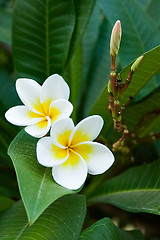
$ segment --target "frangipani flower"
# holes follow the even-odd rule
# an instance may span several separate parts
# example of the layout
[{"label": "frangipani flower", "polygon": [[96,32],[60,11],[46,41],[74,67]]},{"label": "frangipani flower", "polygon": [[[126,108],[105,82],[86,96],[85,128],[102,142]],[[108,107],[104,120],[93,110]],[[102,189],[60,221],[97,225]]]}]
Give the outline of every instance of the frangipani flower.
[{"label": "frangipani flower", "polygon": [[52,174],[55,181],[59,184],[69,189],[77,189],[81,187],[85,181],[87,176],[87,172],[93,175],[100,174],[106,171],[112,165],[114,161],[114,157],[111,151],[105,146],[101,144],[96,142],[92,142],[99,134],[102,128],[103,124],[103,120],[99,115],[95,115],[84,119],[75,126],[71,118],[68,118],[57,121],[51,128],[51,136],[42,138],[38,141],[37,146],[37,158],[40,164],[47,167],[52,167]]},{"label": "frangipani flower", "polygon": [[8,110],[5,115],[6,119],[10,122],[15,125],[22,126],[26,126],[25,131],[29,134],[35,137],[39,138],[47,134],[51,126],[56,120],[68,117],[71,115],[73,108],[72,104],[68,100],[70,92],[69,88],[67,84],[62,77],[55,73],[46,79],[41,87],[36,81],[30,79],[24,78],[16,80],[16,89],[19,96],[24,105],[13,107]]}]

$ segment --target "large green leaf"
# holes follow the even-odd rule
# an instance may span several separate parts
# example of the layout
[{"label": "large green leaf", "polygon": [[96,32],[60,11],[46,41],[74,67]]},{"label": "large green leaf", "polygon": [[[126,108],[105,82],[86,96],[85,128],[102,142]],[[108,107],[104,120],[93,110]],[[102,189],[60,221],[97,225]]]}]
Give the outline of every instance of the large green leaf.
[{"label": "large green leaf", "polygon": [[85,0],[76,1],[72,0],[64,1],[59,2],[58,0],[50,1],[52,0],[39,0],[35,1],[27,0],[17,0],[13,15],[13,52],[15,69],[18,77],[30,77],[42,82],[46,79],[45,78],[54,73],[64,74],[65,69],[81,40],[90,18],[96,0],[89,1]]},{"label": "large green leaf", "polygon": [[94,53],[94,51],[98,37],[100,25],[100,11],[99,4],[96,2],[90,21],[86,30],[84,34],[82,42],[83,58],[83,81],[88,80],[88,76],[90,68],[92,68],[92,61]]},{"label": "large green leaf", "polygon": [[83,231],[79,240],[118,240],[142,240],[144,239],[140,232],[138,231],[123,231],[117,228],[112,221],[108,218],[103,218],[105,219],[100,220]]},{"label": "large green leaf", "polygon": [[[158,112],[156,115],[156,109],[157,111],[160,107],[160,89],[156,89],[158,90],[154,93],[153,93],[148,97],[139,102],[127,107],[125,111],[124,112],[123,118],[125,121],[125,122],[131,131],[132,131],[136,128],[137,128],[138,123],[143,120],[141,119],[145,119],[144,120],[142,125],[142,121],[140,126],[143,132],[143,136],[147,134],[151,124],[153,128],[154,127],[158,127],[156,128],[160,129],[158,118],[159,117]],[[150,129],[150,131],[154,131],[157,129]],[[157,124],[156,126],[155,122],[156,120]],[[155,115],[154,113],[155,110]]]},{"label": "large green leaf", "polygon": [[93,55],[93,59],[91,64],[90,73],[88,77],[88,81],[85,96],[85,106],[84,111],[85,115],[88,115],[89,111],[93,105],[97,100],[102,90],[107,83],[108,77],[109,79],[110,61],[109,48],[106,47],[109,46],[110,37],[109,33],[111,28],[109,22],[104,18],[100,27],[99,35],[97,41],[95,48],[94,54]]},{"label": "large green leaf", "polygon": [[73,193],[77,192],[65,188],[55,183],[52,177],[51,168],[46,168],[41,166],[38,162],[36,158],[36,144],[38,139],[29,136],[23,129],[12,142],[9,148],[9,154],[13,162],[15,168],[19,186],[20,192],[27,212],[28,218],[30,223],[33,223],[46,208],[53,202],[60,197],[64,195]]},{"label": "large green leaf", "polygon": [[13,139],[14,137],[17,133],[18,128],[14,126],[7,122],[4,116],[5,112],[11,107],[19,103],[14,84],[12,80],[10,75],[6,72],[4,70],[0,69],[0,115],[0,166],[3,165],[12,165],[12,164],[8,155],[7,154],[7,150],[10,143]]},{"label": "large green leaf", "polygon": [[[0,93],[0,99],[1,105],[0,112],[1,114],[9,108],[15,105],[20,103],[20,101],[16,92],[16,89],[11,77],[7,72],[2,69],[0,69],[0,86],[1,84]],[[8,96],[10,97],[6,97],[6,93]]]},{"label": "large green leaf", "polygon": [[148,0],[148,4],[146,6],[146,8],[145,8],[147,12],[152,18],[159,27],[160,25],[160,16],[159,12],[160,6],[160,1],[158,0]]},{"label": "large green leaf", "polygon": [[[139,0],[139,2],[142,5],[143,8],[146,8],[147,5],[147,6],[149,1],[152,1],[152,0]],[[154,0],[153,1],[154,1]]]},{"label": "large green leaf", "polygon": [[79,44],[87,27],[89,21],[95,4],[96,0],[92,0],[88,1],[89,0],[74,0],[75,10],[75,16],[76,14],[75,22],[75,26],[71,41],[70,46],[69,58],[72,56],[75,50]]},{"label": "large green leaf", "polygon": [[62,240],[60,239],[67,240],[78,240],[82,226],[85,216],[86,209],[84,196],[80,195],[74,195],[72,196],[66,196],[59,199],[50,206],[38,219],[33,225],[29,227],[25,210],[21,201],[17,202],[16,204],[1,215],[0,222],[0,239],[2,240],[6,239],[19,240],[29,239],[36,240]]},{"label": "large green leaf", "polygon": [[138,167],[132,168],[128,170],[122,174],[108,181],[99,187],[90,198],[90,201],[95,202],[102,202],[111,204],[128,211],[135,212],[144,212],[156,214],[160,215],[160,201],[159,203],[160,195],[160,174],[159,176],[160,168],[160,161],[156,161],[150,164]]},{"label": "large green leaf", "polygon": [[11,12],[8,11],[2,8],[0,8],[0,41],[2,41],[6,43],[11,44],[11,32],[12,20],[12,16]]},{"label": "large green leaf", "polygon": [[74,54],[71,59],[69,66],[68,66],[65,78],[69,84],[70,85],[71,93],[70,100],[72,103],[74,108],[73,110],[72,117],[75,122],[76,122],[77,118],[77,114],[78,110],[79,102],[82,89],[82,82],[81,84],[82,78],[82,49],[81,44],[80,44],[75,51]]},{"label": "large green leaf", "polygon": [[99,32],[100,22],[100,11],[99,6],[96,2],[94,9],[94,10],[90,19],[90,21],[83,37],[82,44],[82,54],[83,58],[82,59],[83,65],[82,69],[81,86],[78,90],[79,95],[78,96],[78,106],[77,104],[78,109],[77,110],[79,115],[78,118],[80,121],[83,117],[82,113],[83,111],[85,99],[91,92],[88,86],[88,82],[90,81],[89,73],[92,66],[92,61],[94,53],[94,51],[98,36]]},{"label": "large green leaf", "polygon": [[[159,72],[160,72],[160,46],[157,47],[144,54],[144,58],[142,64],[134,74],[132,80],[130,84],[124,93],[122,99],[121,103],[125,103],[129,100],[129,96],[135,97],[143,87],[153,76]],[[107,124],[109,121],[109,124],[104,126],[104,132],[105,134],[108,130],[109,125],[110,127],[111,121],[107,119],[111,119],[108,112],[106,112],[106,107],[108,104],[108,95],[107,88],[105,88],[100,97],[96,103],[91,110],[91,114],[98,114],[102,116],[105,120]],[[132,62],[125,68],[121,71],[121,77],[124,82],[126,78],[131,66]]]},{"label": "large green leaf", "polygon": [[42,83],[48,76],[54,73],[62,74],[64,70],[68,54],[71,39],[75,23],[75,9],[73,0],[67,0],[69,1],[61,0],[63,1],[55,0],[38,0],[34,1],[30,0],[17,0],[16,3],[13,14],[13,48],[14,64],[16,72],[18,77],[29,77],[37,80]]},{"label": "large green leaf", "polygon": [[[155,75],[160,72],[160,46],[157,46],[157,47],[143,54],[144,56],[143,62],[136,72],[134,74],[131,83],[126,90],[123,95],[123,103],[127,102],[127,101],[130,95],[131,96],[135,97],[139,92],[151,78]],[[124,82],[126,78],[131,66],[132,63],[122,70],[121,75]]]}]

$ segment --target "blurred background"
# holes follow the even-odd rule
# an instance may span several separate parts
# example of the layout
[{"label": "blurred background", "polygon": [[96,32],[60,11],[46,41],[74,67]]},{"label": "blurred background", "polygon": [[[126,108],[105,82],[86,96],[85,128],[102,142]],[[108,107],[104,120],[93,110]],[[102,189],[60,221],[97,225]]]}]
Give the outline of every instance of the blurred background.
[{"label": "blurred background", "polygon": [[[89,114],[106,114],[97,109],[96,103],[103,91],[109,79],[110,67],[109,45],[111,30],[117,19],[121,19],[122,29],[122,38],[121,45],[117,61],[117,72],[119,72],[137,57],[160,44],[160,0],[120,0],[97,0],[90,18],[81,38],[77,42],[74,53],[70,50],[63,70],[57,66],[54,66],[53,73],[57,72],[62,75],[71,87],[71,101],[76,109],[73,113],[73,118],[76,123]],[[7,150],[10,143],[20,130],[21,128],[13,126],[5,121],[4,114],[7,109],[20,103],[15,90],[15,82],[18,77],[31,77],[41,83],[45,80],[40,73],[25,73],[23,63],[20,70],[17,63],[20,59],[20,54],[13,59],[11,54],[14,50],[21,43],[16,40],[16,35],[12,36],[13,8],[14,10],[15,0],[0,0],[0,197],[0,211],[3,211],[15,201],[20,198],[15,172],[11,160],[7,154]],[[133,141],[127,140],[126,146],[130,148],[130,152],[126,154],[116,153],[116,157],[121,164],[119,169],[114,171],[114,176],[118,175],[126,169],[135,166],[143,165],[157,160],[160,156],[160,140],[152,141],[146,140],[151,132],[159,133],[160,129],[160,93],[160,75],[157,74],[138,92],[128,110],[124,114],[124,119],[127,121],[131,128],[141,139],[138,144],[133,144]],[[160,240],[160,217],[157,215],[142,213],[130,213],[119,209],[110,205],[100,203],[95,206],[89,206],[87,215],[84,226],[85,227],[104,217],[110,217],[117,226],[125,230],[140,229],[144,235],[146,240]],[[139,118],[135,125],[126,119],[132,118],[137,110],[141,111],[145,105],[151,102],[154,97],[156,100],[156,106],[151,117],[145,123],[145,127],[141,127]],[[107,112],[106,123],[107,127],[103,131],[102,137],[98,140],[106,144],[110,147],[120,136],[113,128],[111,116]],[[87,186],[93,179],[89,177],[86,185],[82,192],[88,194]],[[111,178],[110,171],[102,181]],[[21,59],[25,58],[25,53],[21,55]],[[12,47],[12,41],[14,44],[14,49]],[[145,114],[149,114],[146,109]],[[95,182],[99,178],[95,177]]]}]

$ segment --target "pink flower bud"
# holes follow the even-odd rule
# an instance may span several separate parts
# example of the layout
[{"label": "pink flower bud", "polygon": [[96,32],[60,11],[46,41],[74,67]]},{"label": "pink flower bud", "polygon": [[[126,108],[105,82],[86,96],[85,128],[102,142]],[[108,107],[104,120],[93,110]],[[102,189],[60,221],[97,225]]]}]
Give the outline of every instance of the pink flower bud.
[{"label": "pink flower bud", "polygon": [[115,57],[118,54],[120,42],[121,40],[121,36],[122,32],[121,28],[121,24],[120,20],[117,20],[112,30],[110,44],[110,55]]}]

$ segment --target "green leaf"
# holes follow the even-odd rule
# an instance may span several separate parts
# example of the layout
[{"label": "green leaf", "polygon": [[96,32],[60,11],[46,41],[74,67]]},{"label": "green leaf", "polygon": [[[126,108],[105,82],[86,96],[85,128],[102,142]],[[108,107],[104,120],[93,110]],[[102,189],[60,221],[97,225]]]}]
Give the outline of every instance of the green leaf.
[{"label": "green leaf", "polygon": [[[17,104],[17,106],[20,102],[20,101],[16,92],[15,84],[13,82],[10,75],[6,72],[4,70],[0,69],[0,86],[1,84],[0,93],[0,101],[1,105],[0,112],[2,116],[5,112],[7,110],[11,107],[12,107]],[[6,97],[6,92],[7,94],[10,97]]]},{"label": "green leaf", "polygon": [[52,177],[51,168],[45,168],[39,164],[36,158],[36,144],[38,139],[32,137],[26,133],[23,129],[12,142],[9,148],[9,154],[13,162],[16,172],[19,187],[22,198],[27,212],[28,218],[30,223],[33,223],[46,208],[53,202],[60,197],[67,194],[72,194],[76,192],[65,188],[55,183]]},{"label": "green leaf", "polygon": [[34,1],[30,0],[17,0],[15,6],[13,14],[13,53],[15,70],[18,77],[27,77],[35,79],[42,83],[48,76],[54,73],[62,74],[65,67],[72,35],[75,23],[75,9],[73,0],[67,0],[69,1],[61,0],[63,1],[55,0],[38,0]]},{"label": "green leaf", "polygon": [[123,231],[117,228],[112,221],[108,218],[104,218],[104,219],[98,221],[94,224],[92,225],[88,228],[83,231],[79,240],[108,240],[106,239],[111,240],[142,240],[144,239],[140,232],[135,230],[133,231]]},{"label": "green leaf", "polygon": [[82,77],[82,50],[81,43],[77,48],[73,55],[69,65],[67,69],[67,70],[66,74],[65,79],[69,79],[66,81],[69,83],[71,91],[70,101],[72,102],[74,108],[73,109],[72,117],[76,124],[77,120],[77,113],[79,109],[78,109],[80,97],[82,89],[81,83]]},{"label": "green leaf", "polygon": [[80,195],[74,195],[72,196],[66,196],[59,199],[55,202],[49,207],[47,209],[38,219],[32,226],[28,226],[27,217],[23,205],[21,201],[17,202],[16,204],[1,215],[0,222],[0,233],[1,239],[13,239],[11,240],[17,239],[22,240],[26,239],[39,240],[45,240],[43,239],[52,240],[68,239],[77,240],[79,236],[85,216],[86,209],[84,196]]},{"label": "green leaf", "polygon": [[160,1],[158,0],[148,0],[148,4],[147,4],[145,9],[146,9],[147,12],[152,18],[159,27],[160,25],[160,17],[159,13],[160,5]]},{"label": "green leaf", "polygon": [[[145,134],[150,132],[148,131],[154,131],[157,129],[149,128],[151,127],[150,125],[151,123],[152,127],[156,127],[159,129],[160,127],[158,123],[158,111],[156,115],[156,109],[157,111],[160,107],[160,93],[158,88],[157,91],[151,94],[151,95],[139,102],[127,107],[125,111],[124,110],[123,118],[128,127],[129,127],[130,131],[134,131],[135,127],[137,132],[138,128],[137,130],[138,125],[143,118],[145,118],[145,121],[143,121],[143,125],[141,122],[141,126],[140,126],[144,136]],[[156,120],[157,124],[155,124],[155,122]],[[155,110],[155,115],[154,113]]]},{"label": "green leaf", "polygon": [[[130,84],[124,93],[122,98],[121,101],[122,104],[127,102],[129,100],[129,96],[135,97],[148,81],[155,75],[159,72],[160,72],[160,46],[159,46],[143,54],[144,58],[142,64],[134,74],[132,80]],[[103,132],[106,133],[111,125],[111,119],[110,115],[106,110],[106,106],[108,105],[109,99],[108,101],[108,96],[107,87],[106,87],[98,100],[91,110],[90,114],[98,114],[102,116],[106,122],[107,123],[105,127],[104,128]],[[130,68],[133,62],[121,71],[121,77],[124,82],[130,70]]]},{"label": "green leaf", "polygon": [[8,11],[2,8],[0,8],[0,41],[2,41],[6,43],[11,44],[11,34],[12,20],[12,16],[11,12]]},{"label": "green leaf", "polygon": [[159,202],[160,196],[160,174],[159,176],[160,168],[160,161],[156,161],[150,164],[138,167],[135,167],[130,169],[118,176],[108,181],[99,187],[89,199],[90,201],[95,202],[101,202],[108,203],[128,211],[133,212],[145,212],[160,215],[160,206]]},{"label": "green leaf", "polygon": [[97,41],[95,49],[91,66],[90,73],[88,77],[87,90],[85,96],[86,97],[85,102],[85,106],[84,110],[85,116],[88,115],[91,108],[98,98],[108,81],[110,68],[110,59],[109,48],[106,46],[109,46],[110,37],[109,33],[111,28],[109,22],[104,18],[102,23],[100,27],[99,35]]},{"label": "green leaf", "polygon": [[0,212],[5,210],[11,206],[12,204],[13,206],[14,201],[12,199],[2,196],[0,196]]},{"label": "green leaf", "polygon": [[83,58],[83,81],[89,81],[88,76],[90,68],[92,69],[92,61],[94,56],[94,52],[99,33],[100,23],[100,11],[99,4],[96,2],[90,21],[84,34],[82,42]]},{"label": "green leaf", "polygon": [[[17,95],[14,84],[12,80],[10,75],[6,72],[4,70],[0,69],[0,115],[0,161],[0,166],[3,165],[9,164],[10,165],[12,164],[7,154],[7,150],[10,143],[13,139],[16,134],[17,134],[18,128],[19,127],[16,127],[7,122],[4,116],[6,111],[11,107],[20,102],[17,96]],[[7,98],[6,96],[7,94]]]},{"label": "green leaf", "polygon": [[[131,96],[135,97],[139,92],[151,78],[160,72],[160,46],[157,46],[157,47],[143,54],[144,56],[143,62],[136,72],[134,74],[131,83],[126,90],[123,95],[123,103],[127,102],[127,101],[130,95]],[[122,70],[121,75],[123,81],[125,81],[126,78],[131,66],[133,62],[132,61],[127,67]]]},{"label": "green leaf", "polygon": [[151,0],[139,0],[139,2],[142,6],[143,8],[147,8],[146,7],[150,1],[153,1]]},{"label": "green leaf", "polygon": [[89,22],[91,16],[96,0],[89,0],[91,1],[85,0],[74,0],[75,9],[75,13],[76,17],[75,20],[75,26],[71,41],[70,45],[70,49],[69,58],[71,58],[74,52],[78,46],[81,40]]}]

